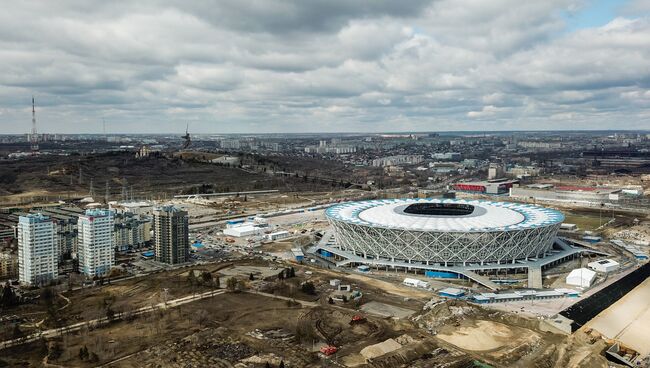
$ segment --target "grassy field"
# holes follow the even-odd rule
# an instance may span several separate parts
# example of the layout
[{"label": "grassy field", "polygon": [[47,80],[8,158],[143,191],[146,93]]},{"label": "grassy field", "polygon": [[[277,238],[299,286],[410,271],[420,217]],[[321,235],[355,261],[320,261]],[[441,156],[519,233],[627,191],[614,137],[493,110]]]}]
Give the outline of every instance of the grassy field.
[{"label": "grassy field", "polygon": [[565,213],[565,218],[564,222],[569,223],[576,224],[580,230],[584,230],[591,231],[597,228],[602,224],[606,223],[610,219],[605,213],[601,219],[598,214],[594,215],[588,214],[579,214]]}]

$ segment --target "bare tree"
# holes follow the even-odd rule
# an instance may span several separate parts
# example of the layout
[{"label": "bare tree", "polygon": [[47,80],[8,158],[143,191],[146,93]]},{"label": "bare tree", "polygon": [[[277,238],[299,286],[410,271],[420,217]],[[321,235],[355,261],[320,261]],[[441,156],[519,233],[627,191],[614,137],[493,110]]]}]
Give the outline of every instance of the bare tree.
[{"label": "bare tree", "polygon": [[194,321],[201,327],[202,327],[208,322],[209,318],[209,314],[206,310],[202,309],[196,312],[194,316]]}]

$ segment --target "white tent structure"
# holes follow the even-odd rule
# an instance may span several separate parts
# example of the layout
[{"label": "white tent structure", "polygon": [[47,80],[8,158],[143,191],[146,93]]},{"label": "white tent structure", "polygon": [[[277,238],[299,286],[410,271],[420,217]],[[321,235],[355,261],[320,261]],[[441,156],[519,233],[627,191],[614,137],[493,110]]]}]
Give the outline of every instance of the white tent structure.
[{"label": "white tent structure", "polygon": [[573,269],[566,278],[566,284],[571,285],[582,287],[587,287],[591,286],[596,276],[596,272],[586,268]]},{"label": "white tent structure", "polygon": [[223,230],[224,235],[236,237],[244,237],[248,236],[259,235],[263,233],[263,229],[256,226],[248,225],[244,225],[240,226],[227,228]]}]

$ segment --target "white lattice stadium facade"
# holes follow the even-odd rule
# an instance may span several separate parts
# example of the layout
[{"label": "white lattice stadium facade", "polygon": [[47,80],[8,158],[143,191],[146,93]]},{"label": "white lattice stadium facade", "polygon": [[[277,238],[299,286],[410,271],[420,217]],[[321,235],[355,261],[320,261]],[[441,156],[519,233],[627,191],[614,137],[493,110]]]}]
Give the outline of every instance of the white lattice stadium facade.
[{"label": "white lattice stadium facade", "polygon": [[333,228],[337,247],[341,250],[368,259],[426,265],[455,266],[515,263],[519,260],[529,260],[544,257],[551,249],[564,216],[558,211],[542,207],[516,203],[441,199],[387,199],[342,203],[328,208],[325,215]]}]

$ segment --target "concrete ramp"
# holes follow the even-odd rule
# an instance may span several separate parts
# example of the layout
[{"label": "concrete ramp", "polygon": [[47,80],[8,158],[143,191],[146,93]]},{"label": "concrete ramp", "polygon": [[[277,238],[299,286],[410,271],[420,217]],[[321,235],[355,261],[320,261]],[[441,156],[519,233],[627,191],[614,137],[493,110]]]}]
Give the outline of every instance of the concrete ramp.
[{"label": "concrete ramp", "polygon": [[482,285],[492,290],[499,290],[499,285],[493,282],[488,278],[484,276],[478,274],[472,271],[468,270],[463,270],[461,273],[465,276]]},{"label": "concrete ramp", "polygon": [[327,230],[317,244],[315,244],[311,246],[306,249],[307,253],[315,253],[320,249],[326,249],[330,243],[334,241],[334,234],[333,230]]},{"label": "concrete ramp", "polygon": [[562,248],[564,250],[571,250],[575,249],[575,247],[571,245],[563,239],[562,239],[558,237],[558,238],[555,239],[555,244]]}]

